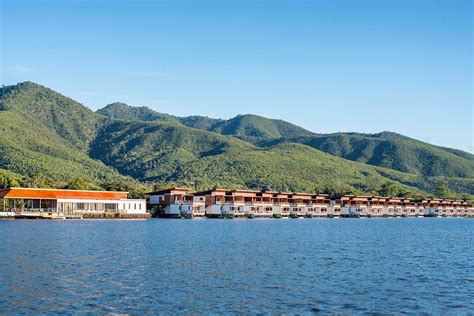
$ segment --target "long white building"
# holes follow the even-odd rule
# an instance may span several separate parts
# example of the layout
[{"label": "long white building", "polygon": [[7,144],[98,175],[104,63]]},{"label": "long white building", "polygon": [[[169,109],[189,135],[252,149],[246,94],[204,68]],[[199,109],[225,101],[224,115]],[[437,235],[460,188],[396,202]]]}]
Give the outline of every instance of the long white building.
[{"label": "long white building", "polygon": [[14,213],[15,217],[28,218],[65,218],[72,217],[77,218],[81,217],[86,218],[147,218],[149,215],[146,210],[146,200],[142,199],[127,199],[127,192],[100,191],[78,190],[52,189],[24,188],[8,188],[0,190],[0,199],[2,207],[1,211]]}]

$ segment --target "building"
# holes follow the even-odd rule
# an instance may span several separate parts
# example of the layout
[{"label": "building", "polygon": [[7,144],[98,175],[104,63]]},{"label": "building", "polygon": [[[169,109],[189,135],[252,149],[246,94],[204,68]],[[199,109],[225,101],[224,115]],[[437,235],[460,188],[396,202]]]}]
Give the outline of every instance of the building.
[{"label": "building", "polygon": [[190,194],[186,194],[189,190],[183,187],[174,187],[169,189],[159,190],[145,194],[148,196],[148,204],[152,215],[161,217],[192,218],[197,218],[204,217],[206,212],[204,197]]},{"label": "building", "polygon": [[96,191],[84,190],[48,189],[27,188],[9,188],[0,190],[0,198],[4,212],[14,212],[17,218],[111,218],[146,218],[150,216],[146,211],[146,201],[142,199],[127,199],[128,192]]},{"label": "building", "polygon": [[281,192],[266,192],[272,194],[272,198],[271,198],[273,205],[272,207],[273,211],[273,217],[278,218],[286,218],[290,216],[290,204],[288,196],[288,194]]}]

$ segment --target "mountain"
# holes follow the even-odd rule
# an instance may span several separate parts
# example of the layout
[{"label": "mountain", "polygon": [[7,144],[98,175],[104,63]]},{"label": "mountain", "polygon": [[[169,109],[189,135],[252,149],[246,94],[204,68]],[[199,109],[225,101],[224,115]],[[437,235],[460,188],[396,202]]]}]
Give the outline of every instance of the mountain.
[{"label": "mountain", "polygon": [[59,181],[66,182],[75,177],[86,177],[98,186],[109,188],[104,183],[127,177],[135,181],[186,185],[198,189],[216,186],[226,187],[302,191],[325,191],[335,193],[379,193],[384,184],[392,183],[400,194],[410,192],[414,194],[433,190],[434,184],[441,179],[457,192],[474,193],[472,155],[455,150],[437,147],[395,134],[368,135],[351,133],[323,135],[313,133],[285,121],[269,119],[253,115],[242,115],[226,120],[195,116],[182,118],[156,112],[144,107],[136,108],[120,103],[113,103],[95,113],[83,105],[52,90],[34,83],[27,82],[13,86],[3,87],[0,92],[0,178],[26,176],[42,173]]},{"label": "mountain", "polygon": [[255,115],[248,114],[244,115],[240,115],[228,120],[223,120],[211,126],[207,130],[225,135],[230,135],[245,139],[250,138],[255,138],[257,139],[262,138],[266,139],[270,138],[291,137],[298,136],[311,135],[314,134],[302,128],[288,122],[281,120],[270,119]]},{"label": "mountain", "polygon": [[179,122],[184,125],[190,127],[214,132],[225,135],[229,135],[247,139],[249,138],[262,139],[302,136],[307,136],[315,134],[300,127],[285,121],[272,119],[250,114],[240,115],[228,120],[214,119],[202,116],[177,117],[167,114],[160,113],[147,107],[133,107],[123,103],[116,102],[108,105],[96,112],[101,115],[111,118],[124,120],[141,121],[170,121]]},{"label": "mountain", "polygon": [[88,155],[89,145],[96,136],[101,120],[94,112],[80,104],[51,90],[29,82],[13,86],[5,87],[0,90],[0,130],[0,168],[24,175],[28,175],[38,172],[47,174],[57,179],[64,179],[84,175],[94,178],[107,178],[119,175],[116,171],[97,160],[91,159]]},{"label": "mountain", "polygon": [[388,168],[399,171],[424,176],[435,176],[474,178],[474,156],[460,151],[456,151],[432,145],[394,133],[384,132],[376,134],[342,133],[285,138],[260,142],[260,146],[271,146],[282,143],[300,143],[339,157],[372,165]]},{"label": "mountain", "polygon": [[[181,124],[191,127],[237,137],[263,148],[269,147],[284,143],[294,143],[303,144],[333,155],[346,159],[426,177],[445,177],[474,178],[474,155],[460,150],[436,146],[395,133],[389,132],[384,132],[373,134],[351,133],[316,134],[285,121],[269,119],[254,115],[240,115],[229,120],[213,119],[205,117],[194,117],[176,118]],[[148,108],[146,112],[155,113],[155,117],[159,117],[159,113]],[[128,119],[114,114],[114,118]],[[137,108],[127,106],[131,109]]]},{"label": "mountain", "polygon": [[96,112],[97,113],[106,117],[124,120],[147,121],[179,121],[179,118],[167,114],[163,114],[155,111],[147,107],[132,107],[124,103],[116,102],[104,107]]}]

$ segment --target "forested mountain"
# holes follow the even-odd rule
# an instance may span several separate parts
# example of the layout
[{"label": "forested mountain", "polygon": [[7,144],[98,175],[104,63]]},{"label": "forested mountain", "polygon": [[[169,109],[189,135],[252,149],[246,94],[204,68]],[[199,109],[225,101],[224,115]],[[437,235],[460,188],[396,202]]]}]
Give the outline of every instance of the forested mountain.
[{"label": "forested mountain", "polygon": [[97,113],[110,118],[120,119],[124,120],[141,121],[174,121],[179,122],[179,118],[167,114],[163,114],[155,111],[147,107],[132,107],[124,103],[118,102],[110,104],[101,109],[97,111]]},{"label": "forested mountain", "polygon": [[425,176],[444,176],[470,178],[474,178],[474,156],[460,151],[452,151],[393,133],[384,132],[377,134],[342,133],[322,135],[316,135],[303,137],[283,138],[259,142],[261,146],[272,146],[279,143],[300,143],[339,157],[372,165],[384,167],[404,172]]},{"label": "forested mountain", "polygon": [[250,114],[240,115],[228,120],[214,119],[202,116],[178,117],[157,112],[147,107],[133,107],[123,103],[115,102],[97,111],[98,114],[111,118],[126,120],[147,121],[171,121],[178,122],[186,126],[214,132],[225,135],[229,135],[243,138],[270,139],[284,137],[309,136],[315,134],[298,126],[282,120],[276,120]]},{"label": "forested mountain", "polygon": [[30,82],[26,82],[13,86],[3,87],[0,92],[0,179],[31,177],[40,173],[62,183],[70,183],[71,179],[82,178],[92,187],[115,188],[109,184],[119,179],[139,186],[143,183],[180,184],[200,189],[216,186],[224,187],[341,193],[385,193],[388,183],[399,194],[419,194],[432,191],[440,179],[456,192],[474,193],[474,159],[472,155],[458,150],[434,146],[392,133],[369,134],[345,133],[323,135],[313,133],[285,121],[269,119],[253,115],[241,115],[229,120],[215,119],[198,116],[180,118],[169,114],[162,114],[145,107],[134,108],[122,103],[113,103],[95,113],[83,105],[52,90]]},{"label": "forested mountain", "polygon": [[[194,117],[192,124],[189,117],[182,118],[174,117],[174,121],[192,127],[206,130],[226,135],[231,135],[250,142],[260,147],[269,147],[283,143],[297,143],[306,145],[330,154],[350,160],[387,168],[399,171],[422,176],[449,177],[474,178],[474,155],[455,149],[441,147],[422,142],[393,132],[383,132],[375,134],[349,133],[319,134],[313,133],[290,123],[280,120],[274,120],[253,115],[240,115],[229,120],[213,119],[205,117]],[[156,120],[162,120],[159,113],[146,107],[148,113],[155,113]],[[117,118],[130,119],[130,117],[121,116],[115,113],[109,117]],[[128,109],[138,109],[129,105]],[[99,114],[104,112],[100,109]]]}]

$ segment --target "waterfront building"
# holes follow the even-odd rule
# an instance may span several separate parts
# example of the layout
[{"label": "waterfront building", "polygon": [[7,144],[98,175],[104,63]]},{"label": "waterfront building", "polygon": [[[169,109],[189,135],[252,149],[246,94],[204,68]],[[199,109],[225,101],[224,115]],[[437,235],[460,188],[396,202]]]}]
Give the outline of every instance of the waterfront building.
[{"label": "waterfront building", "polygon": [[0,190],[0,199],[3,203],[3,211],[8,211],[14,213],[16,218],[55,218],[106,217],[117,217],[121,218],[138,217],[148,217],[149,215],[146,211],[146,201],[142,199],[127,199],[127,192],[98,191],[82,190],[50,189],[24,188],[8,188]]},{"label": "waterfront building", "polygon": [[203,199],[205,204],[205,213],[206,217],[213,218],[218,218],[222,217],[222,205],[225,204],[225,195],[228,190],[222,189],[213,189],[204,191],[192,193],[193,196],[199,197]]},{"label": "waterfront building", "polygon": [[145,194],[148,196],[148,202],[150,210],[153,215],[158,215],[166,217],[181,217],[181,206],[185,201],[185,197],[188,190],[187,188],[179,187],[168,188],[170,189],[157,190]]},{"label": "waterfront building", "polygon": [[424,201],[424,216],[431,217],[437,217],[439,213],[440,203],[443,201],[440,199],[434,199],[430,200]]},{"label": "waterfront building", "polygon": [[291,193],[287,195],[290,203],[290,217],[294,218],[298,218],[305,217],[308,215],[308,207],[311,203],[311,194],[305,193]]},{"label": "waterfront building", "polygon": [[327,216],[331,218],[337,218],[341,217],[341,203],[340,199],[336,199],[338,200],[330,200],[330,203],[328,207],[328,214]]},{"label": "waterfront building", "polygon": [[368,212],[368,217],[382,217],[384,214],[384,206],[386,202],[387,198],[383,197],[376,196],[372,197],[369,197],[368,200],[369,209]]},{"label": "waterfront building", "polygon": [[273,217],[277,218],[288,217],[290,216],[290,204],[288,196],[288,194],[281,192],[270,192],[272,193],[273,213]]},{"label": "waterfront building", "polygon": [[405,198],[401,200],[401,216],[404,217],[415,217],[417,216],[416,203],[411,200],[413,199]]},{"label": "waterfront building", "polygon": [[345,195],[340,198],[341,206],[341,217],[367,217],[369,213],[368,196],[361,196]]},{"label": "waterfront building", "polygon": [[181,217],[188,218],[201,218],[205,216],[205,203],[203,198],[198,196],[188,195],[184,195],[183,200],[181,203],[180,208],[179,207]]}]

